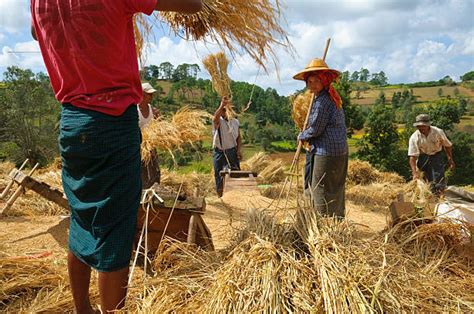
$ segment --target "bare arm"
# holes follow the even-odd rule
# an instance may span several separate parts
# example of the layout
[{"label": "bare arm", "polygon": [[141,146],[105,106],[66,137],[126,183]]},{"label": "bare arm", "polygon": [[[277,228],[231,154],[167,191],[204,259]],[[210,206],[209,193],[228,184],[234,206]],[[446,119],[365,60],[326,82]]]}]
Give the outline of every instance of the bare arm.
[{"label": "bare arm", "polygon": [[416,164],[417,158],[416,156],[409,156],[409,162],[412,173],[413,179],[418,179],[418,175],[417,168]]},{"label": "bare arm", "polygon": [[161,11],[173,11],[181,13],[189,14],[193,14],[199,12],[202,7],[202,0],[158,0],[155,9]]},{"label": "bare arm", "polygon": [[455,165],[452,154],[452,146],[444,146],[444,149],[446,154],[448,158],[448,162],[450,169],[454,169],[455,167]]},{"label": "bare arm", "polygon": [[37,37],[36,32],[32,24],[31,26],[31,34],[33,38],[33,39],[37,41],[38,40]]}]

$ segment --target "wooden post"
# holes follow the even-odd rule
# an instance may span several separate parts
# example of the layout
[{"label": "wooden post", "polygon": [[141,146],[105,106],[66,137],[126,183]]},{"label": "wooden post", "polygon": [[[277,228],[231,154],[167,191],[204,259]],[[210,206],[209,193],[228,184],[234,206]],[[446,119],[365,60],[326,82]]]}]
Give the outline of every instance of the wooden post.
[{"label": "wooden post", "polygon": [[187,243],[190,244],[195,244],[196,240],[196,215],[198,214],[192,213],[189,221],[189,225],[187,239]]},{"label": "wooden post", "polygon": [[[6,213],[9,210],[16,200],[25,190],[23,186],[19,186],[17,190],[15,192],[10,198],[7,202],[3,209],[0,211],[0,215],[2,215]],[[29,176],[31,176],[37,168],[39,165],[39,163],[37,163],[33,168],[28,175]]]},{"label": "wooden post", "polygon": [[[12,177],[11,180],[6,187],[2,193],[1,192],[0,199],[1,199],[5,198],[8,192],[11,188],[14,182],[14,180]],[[19,171],[21,171],[26,165],[29,160],[30,159],[26,159],[23,163],[18,170]]]}]

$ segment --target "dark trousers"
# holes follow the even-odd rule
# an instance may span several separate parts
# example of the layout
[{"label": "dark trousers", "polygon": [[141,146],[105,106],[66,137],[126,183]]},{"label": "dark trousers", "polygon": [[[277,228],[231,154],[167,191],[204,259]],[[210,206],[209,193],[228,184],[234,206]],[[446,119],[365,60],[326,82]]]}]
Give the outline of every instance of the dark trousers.
[{"label": "dark trousers", "polygon": [[214,149],[213,158],[214,173],[216,186],[216,190],[219,196],[221,196],[223,191],[223,180],[220,175],[220,171],[227,169],[236,170],[240,170],[240,163],[237,156],[237,149],[238,148],[234,147],[223,151],[216,148]]},{"label": "dark trousers", "polygon": [[311,169],[310,194],[312,199],[313,207],[324,216],[333,216],[341,218],[345,217],[345,182],[347,174],[348,160],[348,155],[338,156],[320,156],[311,154]]},{"label": "dark trousers", "polygon": [[426,180],[430,183],[431,187],[431,191],[434,193],[438,193],[442,191],[446,188],[445,169],[446,164],[444,160],[442,150],[434,155],[420,154],[417,161],[417,166],[424,174]]}]

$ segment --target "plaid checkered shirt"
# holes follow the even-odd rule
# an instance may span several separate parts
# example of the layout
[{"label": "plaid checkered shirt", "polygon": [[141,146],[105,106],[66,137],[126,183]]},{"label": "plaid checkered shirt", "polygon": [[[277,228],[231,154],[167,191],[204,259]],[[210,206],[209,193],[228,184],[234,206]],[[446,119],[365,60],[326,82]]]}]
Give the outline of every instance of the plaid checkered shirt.
[{"label": "plaid checkered shirt", "polygon": [[346,155],[348,152],[348,148],[344,112],[342,108],[338,110],[335,104],[330,97],[327,91],[323,90],[314,100],[308,123],[308,128],[301,132],[298,139],[310,143],[311,147],[311,153],[322,156],[337,156]]}]

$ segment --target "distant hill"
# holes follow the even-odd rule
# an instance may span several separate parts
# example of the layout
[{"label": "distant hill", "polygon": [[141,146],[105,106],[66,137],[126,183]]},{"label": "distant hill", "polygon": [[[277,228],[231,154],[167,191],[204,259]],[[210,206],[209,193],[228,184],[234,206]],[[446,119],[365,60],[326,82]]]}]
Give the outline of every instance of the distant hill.
[{"label": "distant hill", "polygon": [[[442,88],[442,97],[450,96],[451,97],[455,97],[454,91],[457,87],[459,94],[467,98],[474,100],[474,90],[471,89],[462,85],[458,85],[454,86],[428,87],[417,87],[411,88],[418,102],[427,102],[434,101],[440,98],[437,91]],[[397,92],[401,92],[407,88],[403,87],[397,86],[394,87],[391,86],[387,87],[373,87],[365,91],[360,91],[359,98],[357,98],[357,91],[353,91],[351,94],[351,102],[363,106],[368,106],[373,105],[381,92],[384,92],[388,102],[391,102],[393,93]]]}]

